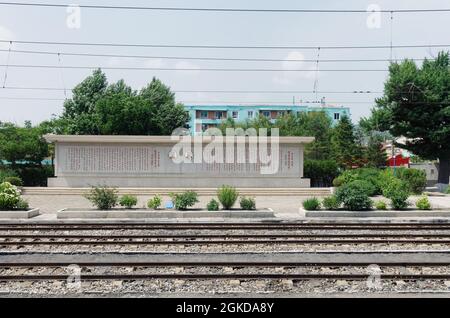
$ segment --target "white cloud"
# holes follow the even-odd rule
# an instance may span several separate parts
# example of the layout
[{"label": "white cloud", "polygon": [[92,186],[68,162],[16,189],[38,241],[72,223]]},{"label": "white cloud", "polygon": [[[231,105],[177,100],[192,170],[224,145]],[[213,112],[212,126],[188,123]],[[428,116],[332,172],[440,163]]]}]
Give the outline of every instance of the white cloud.
[{"label": "white cloud", "polygon": [[301,79],[314,79],[316,75],[315,66],[313,63],[308,63],[304,62],[305,58],[301,52],[295,51],[291,51],[286,57],[282,63],[281,67],[285,70],[297,69],[302,70],[308,70],[306,71],[301,71],[297,72],[293,71],[285,71],[278,75],[273,78],[273,82],[279,84],[284,85],[288,85],[293,84],[296,80]]},{"label": "white cloud", "polygon": [[159,68],[164,66],[164,63],[162,59],[149,59],[144,62],[145,67],[150,68]]},{"label": "white cloud", "polygon": [[[0,39],[5,40],[13,40],[15,37],[14,33],[9,29],[5,27],[0,25]],[[9,43],[5,42],[1,42],[0,44],[0,48],[4,49],[5,48],[9,48]]]},{"label": "white cloud", "polygon": [[[178,69],[196,69],[200,68],[198,65],[187,61],[180,61],[175,64],[175,68]],[[182,75],[186,75],[184,74],[191,75],[197,75],[201,72],[196,70],[195,70],[192,70],[188,71],[178,72]]]}]

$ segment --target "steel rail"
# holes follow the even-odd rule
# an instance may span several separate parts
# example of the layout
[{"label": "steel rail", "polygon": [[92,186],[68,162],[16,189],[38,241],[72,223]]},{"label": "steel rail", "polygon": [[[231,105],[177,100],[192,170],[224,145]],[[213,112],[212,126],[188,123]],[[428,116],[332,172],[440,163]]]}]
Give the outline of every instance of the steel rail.
[{"label": "steel rail", "polygon": [[[81,281],[104,280],[140,280],[163,279],[179,279],[188,280],[211,279],[273,279],[309,280],[315,279],[352,280],[365,280],[370,276],[366,274],[280,274],[273,273],[269,274],[119,274],[97,275],[91,274],[78,276]],[[426,279],[433,280],[445,280],[450,279],[450,274],[381,274],[380,279],[425,280]],[[63,280],[67,280],[72,276],[66,275],[4,275],[0,277],[0,281],[14,281]]]},{"label": "steel rail", "polygon": [[70,261],[56,262],[6,262],[0,263],[0,268],[25,267],[67,267],[75,264],[81,267],[284,267],[288,268],[293,267],[364,267],[375,264],[381,267],[434,267],[449,266],[450,262],[413,262],[406,261],[396,262],[387,262],[383,261],[379,262],[369,262],[365,261],[359,262],[305,262],[301,261],[291,262],[272,262],[250,261],[246,262],[226,261],[208,261],[204,262],[188,261],[176,261],[170,262],[166,261],[160,262],[135,261],[129,262],[114,262]]},{"label": "steel rail", "polygon": [[10,246],[14,245],[18,246],[33,245],[228,245],[263,244],[332,244],[349,244],[361,244],[365,243],[378,244],[392,243],[401,244],[450,244],[450,240],[441,240],[427,239],[429,240],[412,239],[400,240],[396,238],[391,239],[330,239],[320,240],[322,239],[304,240],[299,239],[291,240],[256,240],[252,239],[246,240],[195,240],[163,241],[144,241],[122,240],[103,240],[55,241],[50,240],[40,241],[1,241],[0,246]]},{"label": "steel rail", "polygon": [[371,238],[378,237],[389,238],[394,237],[399,238],[422,237],[445,238],[450,238],[450,234],[444,234],[438,233],[434,234],[430,233],[426,233],[422,234],[418,233],[393,234],[379,233],[341,234],[232,234],[234,233],[228,234],[200,234],[196,235],[188,234],[176,234],[172,235],[168,234],[152,234],[148,235],[144,234],[124,235],[117,234],[105,235],[94,235],[78,234],[76,235],[66,234],[0,234],[0,239],[40,239],[44,238],[53,239],[124,239],[165,239],[170,238],[177,239],[181,238],[186,239],[225,238],[341,238],[359,238]]}]

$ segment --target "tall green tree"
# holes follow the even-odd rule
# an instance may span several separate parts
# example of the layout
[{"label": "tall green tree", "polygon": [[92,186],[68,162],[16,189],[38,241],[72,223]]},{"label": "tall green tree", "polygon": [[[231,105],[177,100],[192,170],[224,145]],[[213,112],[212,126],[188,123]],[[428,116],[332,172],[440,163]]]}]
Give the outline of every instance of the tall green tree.
[{"label": "tall green tree", "polygon": [[315,111],[313,112],[303,112],[295,114],[291,114],[278,118],[275,124],[280,130],[280,134],[284,136],[311,136],[315,137],[315,141],[307,145],[305,155],[307,159],[325,160],[330,159],[332,149],[331,148],[331,140],[332,122],[329,116],[324,111]]},{"label": "tall green tree", "polygon": [[359,151],[359,146],[356,141],[356,138],[354,132],[354,127],[349,117],[347,116],[343,116],[333,130],[331,141],[333,156],[341,168],[351,168],[355,165],[360,164],[357,161],[357,155]]},{"label": "tall green tree", "polygon": [[168,86],[155,78],[143,89],[138,93],[121,80],[109,86],[105,75],[101,70],[97,70],[73,89],[73,97],[64,103],[64,112],[59,120],[46,123],[45,127],[71,134],[90,134],[95,135],[99,134],[124,135],[170,135],[175,128],[185,127],[189,119],[189,115],[181,104],[175,103],[175,96]]},{"label": "tall green tree", "polygon": [[11,123],[0,123],[0,160],[4,160],[11,164],[11,168],[15,169],[19,165],[24,163],[37,165],[41,165],[42,160],[48,155],[48,146],[39,129],[28,124],[24,128]]},{"label": "tall green tree", "polygon": [[108,85],[106,75],[99,69],[97,69],[89,76],[73,89],[73,97],[64,101],[64,109],[62,117],[67,125],[67,133],[72,134],[98,134],[97,115],[95,110],[96,104],[104,95]]},{"label": "tall green tree", "polygon": [[426,159],[439,159],[438,183],[448,185],[450,173],[450,74],[449,52],[440,52],[435,60],[425,59],[421,67],[417,66],[414,61],[406,59],[400,63],[392,63],[389,68],[389,75],[384,88],[384,96],[376,101],[377,105],[371,114],[377,121],[394,136],[398,137],[403,136],[407,138],[407,143],[396,145]]},{"label": "tall green tree", "polygon": [[152,109],[152,123],[151,134],[160,135],[170,135],[176,128],[185,127],[189,119],[189,115],[181,103],[176,103],[175,98],[175,94],[171,92],[170,88],[154,77],[151,82],[144,88],[140,92],[139,96],[148,107]]}]

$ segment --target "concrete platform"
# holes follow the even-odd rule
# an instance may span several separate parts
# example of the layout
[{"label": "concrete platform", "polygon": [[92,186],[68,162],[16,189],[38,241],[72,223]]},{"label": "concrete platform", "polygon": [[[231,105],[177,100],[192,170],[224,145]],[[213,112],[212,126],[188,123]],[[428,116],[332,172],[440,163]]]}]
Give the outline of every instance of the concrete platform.
[{"label": "concrete platform", "polygon": [[422,210],[415,210],[393,211],[380,210],[360,211],[332,211],[320,210],[318,211],[305,211],[305,217],[310,218],[318,218],[322,217],[335,218],[398,218],[428,218],[432,217],[441,218],[450,218],[450,210],[432,210],[428,211]]},{"label": "concrete platform", "polygon": [[275,218],[274,211],[271,209],[249,210],[224,210],[216,211],[196,210],[180,211],[160,210],[138,209],[127,210],[125,209],[116,209],[104,211],[95,209],[62,209],[57,212],[57,219],[138,219],[148,219],[163,218],[174,219],[207,218]]},{"label": "concrete platform", "polygon": [[0,219],[27,219],[32,218],[39,215],[39,209],[35,208],[27,211],[0,211]]}]

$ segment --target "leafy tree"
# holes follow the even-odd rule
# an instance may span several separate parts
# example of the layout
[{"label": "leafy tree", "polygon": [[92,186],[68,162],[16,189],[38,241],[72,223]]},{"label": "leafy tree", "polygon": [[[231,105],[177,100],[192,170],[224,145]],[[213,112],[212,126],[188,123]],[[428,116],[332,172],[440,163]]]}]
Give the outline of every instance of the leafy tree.
[{"label": "leafy tree", "polygon": [[181,127],[185,127],[189,119],[189,114],[184,108],[182,104],[176,103],[174,93],[170,91],[169,87],[163,84],[160,80],[153,78],[149,85],[142,89],[139,96],[144,102],[152,111],[151,124],[149,134],[160,135],[170,135],[174,129]]},{"label": "leafy tree", "polygon": [[95,108],[97,101],[101,99],[104,95],[108,85],[106,76],[99,68],[90,75],[73,89],[73,97],[64,102],[64,111],[62,117],[63,119],[67,120],[67,132],[70,134],[98,134],[97,120],[97,116],[95,112]]},{"label": "leafy tree", "polygon": [[14,170],[17,166],[17,165],[25,162],[33,164],[40,165],[42,161],[48,154],[48,147],[46,142],[42,137],[39,129],[30,126],[29,124],[25,127],[20,127],[10,123],[0,123],[0,159],[9,162]]},{"label": "leafy tree", "polygon": [[105,75],[101,70],[97,70],[73,89],[73,98],[66,100],[62,117],[58,121],[46,122],[44,128],[69,134],[90,134],[95,135],[99,134],[124,135],[170,135],[175,128],[184,127],[189,119],[189,116],[182,105],[175,102],[175,97],[168,87],[154,77],[151,83],[138,94],[122,80],[109,86]]},{"label": "leafy tree", "polygon": [[376,101],[377,105],[372,114],[372,121],[377,121],[395,137],[403,136],[407,138],[407,143],[396,145],[414,153],[425,159],[439,159],[438,183],[449,185],[450,165],[450,72],[449,53],[441,52],[435,60],[424,59],[421,69],[416,65],[414,61],[406,59],[400,63],[391,63],[389,70],[389,77],[385,83],[384,96]]},{"label": "leafy tree", "polygon": [[332,122],[328,115],[324,111],[318,112],[302,112],[294,115],[290,114],[284,116],[277,119],[275,126],[280,128],[280,134],[284,136],[311,136],[315,137],[315,141],[307,145],[305,155],[307,159],[325,160],[330,158],[331,152],[331,136]]},{"label": "leafy tree", "polygon": [[383,147],[382,140],[381,136],[373,135],[369,137],[368,145],[365,152],[365,156],[367,161],[367,166],[370,167],[380,168],[386,166],[387,159],[387,155]]},{"label": "leafy tree", "polygon": [[331,138],[331,142],[333,151],[333,155],[340,167],[345,168],[351,168],[355,163],[356,155],[358,152],[359,145],[356,142],[356,138],[354,134],[354,127],[350,119],[346,115],[340,119],[340,120],[334,129]]}]

